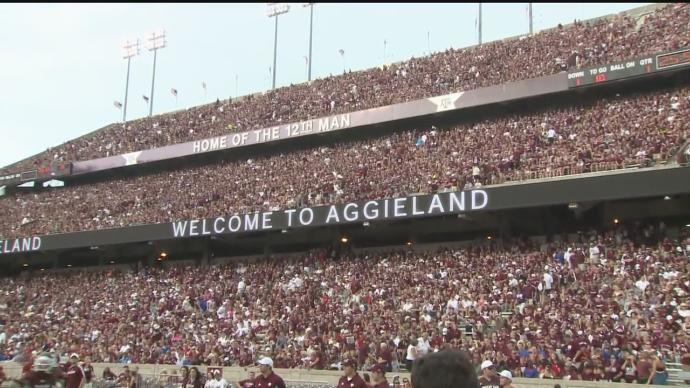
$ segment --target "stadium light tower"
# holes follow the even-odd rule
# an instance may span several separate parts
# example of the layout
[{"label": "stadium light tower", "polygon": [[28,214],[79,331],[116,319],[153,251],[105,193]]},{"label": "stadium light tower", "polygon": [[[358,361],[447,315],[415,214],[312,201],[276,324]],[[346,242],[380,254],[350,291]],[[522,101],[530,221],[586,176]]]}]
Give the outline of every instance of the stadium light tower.
[{"label": "stadium light tower", "polygon": [[149,113],[149,117],[151,117],[153,108],[154,98],[154,94],[155,74],[156,68],[157,50],[164,48],[166,44],[165,35],[165,31],[163,31],[158,33],[154,32],[152,33],[150,38],[148,38],[148,50],[154,52],[153,72],[152,79],[150,98]]},{"label": "stadium light tower", "polygon": [[311,81],[312,69],[312,51],[313,29],[313,7],[314,3],[307,3],[302,6],[305,7],[310,7],[310,21],[309,44],[308,67],[308,81]]},{"label": "stadium light tower", "polygon": [[532,5],[534,4],[530,2],[528,8],[529,27],[529,34],[532,35],[533,35],[533,10]]},{"label": "stadium light tower", "polygon": [[126,41],[123,47],[123,59],[127,59],[127,71],[126,82],[124,103],[123,118],[123,122],[126,122],[126,118],[128,95],[128,86],[129,82],[130,68],[131,58],[139,54],[140,52],[140,40],[138,39],[134,42]]},{"label": "stadium light tower", "polygon": [[482,3],[478,3],[478,20],[477,24],[478,28],[478,44],[481,45],[482,43]]},{"label": "stadium light tower", "polygon": [[272,89],[275,89],[276,81],[276,74],[277,50],[278,28],[278,16],[285,13],[289,12],[289,5],[282,3],[267,3],[267,17],[275,17],[274,50],[274,54],[272,72]]}]

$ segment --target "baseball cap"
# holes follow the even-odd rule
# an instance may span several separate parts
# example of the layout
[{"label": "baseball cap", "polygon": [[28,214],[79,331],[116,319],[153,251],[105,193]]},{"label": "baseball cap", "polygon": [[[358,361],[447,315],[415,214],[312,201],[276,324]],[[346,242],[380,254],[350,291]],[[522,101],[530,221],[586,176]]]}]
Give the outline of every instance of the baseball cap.
[{"label": "baseball cap", "polygon": [[385,370],[383,366],[380,364],[376,364],[371,368],[371,372],[376,373],[378,373],[385,374]]},{"label": "baseball cap", "polygon": [[267,357],[262,357],[264,358],[259,359],[258,363],[259,365],[263,365],[271,367],[273,367],[273,362],[271,358]]},{"label": "baseball cap", "polygon": [[73,353],[70,355],[70,359],[73,358],[79,358],[79,355],[77,353]]},{"label": "baseball cap", "polygon": [[221,372],[219,371],[221,370],[215,369],[213,372],[214,375],[220,375]]},{"label": "baseball cap", "polygon": [[492,367],[494,365],[491,360],[487,360],[482,362],[481,367],[482,370],[488,368]]},{"label": "baseball cap", "polygon": [[503,377],[512,381],[512,373],[508,370],[504,370],[499,373],[499,376]]},{"label": "baseball cap", "polygon": [[356,363],[354,359],[348,358],[342,362],[342,366],[345,367],[351,367],[355,368],[356,367]]}]

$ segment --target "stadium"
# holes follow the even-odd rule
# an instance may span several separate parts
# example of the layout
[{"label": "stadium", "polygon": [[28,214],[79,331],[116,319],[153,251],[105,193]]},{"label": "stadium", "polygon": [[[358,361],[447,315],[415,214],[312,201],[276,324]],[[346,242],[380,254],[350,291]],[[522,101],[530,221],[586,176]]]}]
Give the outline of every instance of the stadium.
[{"label": "stadium", "polygon": [[290,387],[351,387],[349,371],[372,380],[360,386],[431,387],[415,373],[431,355],[462,351],[482,386],[607,387],[620,384],[687,385],[690,375],[690,5],[682,3],[659,3],[513,38],[440,53],[107,126],[0,169],[0,384],[4,386],[263,387],[261,377],[269,366]]}]

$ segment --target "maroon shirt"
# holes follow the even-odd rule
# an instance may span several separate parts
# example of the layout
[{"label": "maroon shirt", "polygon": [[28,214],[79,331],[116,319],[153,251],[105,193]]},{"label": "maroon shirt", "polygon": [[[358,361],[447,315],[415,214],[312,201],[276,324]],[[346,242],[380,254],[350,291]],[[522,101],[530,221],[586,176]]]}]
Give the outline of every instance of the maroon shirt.
[{"label": "maroon shirt", "polygon": [[29,373],[26,379],[29,385],[33,388],[48,388],[56,386],[56,380],[53,375],[43,372],[34,371]]},{"label": "maroon shirt", "polygon": [[360,375],[356,373],[349,381],[347,376],[342,376],[339,380],[337,388],[368,388],[368,386],[364,380],[362,379]]},{"label": "maroon shirt", "polygon": [[74,364],[70,364],[68,368],[66,373],[65,380],[66,388],[79,388],[81,384],[84,379],[84,373],[82,369],[78,365]]},{"label": "maroon shirt", "polygon": [[377,360],[377,362],[379,357],[385,361],[381,364],[387,367],[391,364],[392,360],[392,356],[391,349],[387,348],[385,350],[381,349],[378,354]]},{"label": "maroon shirt", "polygon": [[372,386],[372,388],[389,388],[389,383],[384,379],[385,380],[377,384]]},{"label": "maroon shirt", "polygon": [[250,388],[255,386],[254,380],[247,379],[245,380],[239,381],[238,384],[241,388]]},{"label": "maroon shirt", "polygon": [[254,387],[261,388],[287,388],[282,378],[273,372],[267,377],[261,375],[257,376],[254,382]]}]

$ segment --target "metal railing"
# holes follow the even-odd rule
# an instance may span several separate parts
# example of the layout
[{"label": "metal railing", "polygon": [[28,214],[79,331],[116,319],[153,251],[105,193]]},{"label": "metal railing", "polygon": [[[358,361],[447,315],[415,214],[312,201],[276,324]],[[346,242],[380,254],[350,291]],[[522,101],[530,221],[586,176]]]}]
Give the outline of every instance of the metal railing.
[{"label": "metal railing", "polygon": [[668,383],[676,385],[689,384],[690,382],[690,368],[684,370],[682,364],[674,363],[666,363],[666,369],[668,372]]}]

